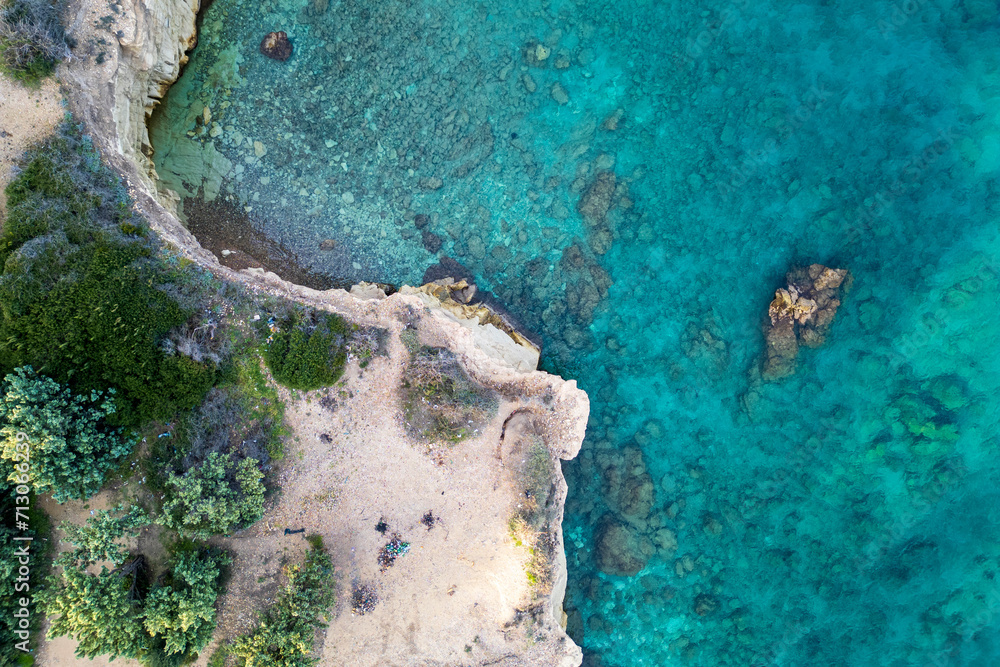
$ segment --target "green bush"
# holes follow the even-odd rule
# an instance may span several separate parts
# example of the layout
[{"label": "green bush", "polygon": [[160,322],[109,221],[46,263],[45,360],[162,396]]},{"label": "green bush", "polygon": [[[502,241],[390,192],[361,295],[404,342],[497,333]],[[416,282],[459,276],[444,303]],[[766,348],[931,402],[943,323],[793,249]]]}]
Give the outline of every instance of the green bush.
[{"label": "green bush", "polygon": [[116,388],[116,420],[120,425],[135,426],[152,419],[169,419],[175,412],[196,406],[214,381],[214,367],[177,354],[167,355],[159,344],[171,329],[185,323],[190,313],[172,294],[178,292],[176,273],[168,268],[153,235],[125,233],[122,228],[144,229],[143,221],[132,213],[130,199],[117,178],[104,166],[88,141],[70,126],[63,125],[56,136],[31,150],[20,174],[7,187],[8,215],[0,235],[0,372],[28,365],[81,393]]},{"label": "green bush", "polygon": [[334,384],[342,374],[346,359],[347,325],[343,319],[333,314],[312,312],[305,314],[297,312],[277,326],[265,348],[264,357],[273,376],[280,383],[292,389],[307,391]]},{"label": "green bush", "polygon": [[163,514],[156,521],[186,536],[203,539],[251,524],[263,515],[264,494],[263,473],[258,469],[259,461],[251,458],[239,460],[229,453],[213,452],[206,457],[205,461],[182,474],[169,474],[166,483],[166,498],[163,504]]},{"label": "green bush", "polygon": [[126,537],[137,537],[139,528],[150,524],[150,518],[141,507],[133,506],[128,513],[122,514],[122,507],[118,506],[112,510],[98,510],[82,527],[64,521],[60,527],[64,534],[64,540],[77,546],[73,557],[78,560],[89,562],[109,561],[116,565],[123,563],[129,554],[128,549],[119,541]]},{"label": "green bush", "polygon": [[43,0],[4,0],[0,5],[0,71],[14,79],[31,86],[37,85],[41,79],[51,74],[59,60],[68,52],[54,3]]},{"label": "green bush", "polygon": [[286,569],[286,584],[280,591],[273,605],[263,614],[259,627],[253,632],[238,638],[233,644],[230,654],[236,657],[238,667],[306,667],[315,663],[310,657],[313,650],[314,629],[325,624],[318,620],[334,602],[335,596],[331,579],[333,567],[328,554],[321,548],[313,547],[307,553],[304,564]]},{"label": "green bush", "polygon": [[[4,638],[0,645],[0,665],[15,665],[25,654],[16,646],[23,641],[22,648],[32,648],[40,635],[39,626],[42,614],[36,614],[36,603],[29,591],[39,590],[44,581],[44,574],[47,569],[48,549],[48,530],[47,515],[35,506],[37,498],[33,496],[28,497],[31,508],[27,514],[28,530],[17,530],[13,529],[17,508],[14,497],[4,485],[0,483],[0,514],[8,518],[0,523],[0,637]],[[19,601],[26,596],[29,602],[27,607],[30,621],[27,640],[15,634],[19,620],[14,614],[22,609]],[[26,580],[19,570],[24,566],[25,551],[27,551],[27,566],[31,572]],[[33,537],[33,542],[15,541],[15,537]]]},{"label": "green bush", "polygon": [[80,552],[62,556],[58,562],[62,569],[36,597],[47,615],[52,617],[48,637],[70,636],[78,642],[76,656],[92,658],[102,655],[137,659],[149,666],[188,664],[210,640],[215,627],[216,617],[214,606],[220,590],[220,572],[230,559],[218,550],[201,548],[185,551],[174,558],[167,574],[146,593],[145,559],[139,556],[111,571],[104,566],[99,574],[89,574],[86,568],[93,562],[79,558]]},{"label": "green bush", "polygon": [[[107,427],[106,418],[115,412],[115,407],[110,397],[102,399],[100,392],[92,391],[88,397],[73,394],[50,378],[38,375],[27,365],[4,377],[0,399],[0,456],[10,462],[8,479],[12,482],[32,485],[36,493],[50,493],[59,504],[71,498],[88,498],[100,489],[108,472],[132,451],[135,441],[123,436],[120,429],[114,430]],[[30,463],[23,463],[25,443],[30,457]]]},{"label": "green bush", "polygon": [[222,567],[230,561],[224,554],[203,550],[181,553],[174,559],[167,581],[150,592],[145,601],[144,624],[147,632],[156,639],[153,649],[166,655],[190,656],[200,651],[211,639],[215,626],[215,602],[218,595],[218,585]]},{"label": "green bush", "polygon": [[148,636],[143,627],[141,603],[135,598],[133,584],[136,573],[126,576],[103,567],[97,575],[88,574],[83,566],[64,561],[61,575],[51,581],[47,589],[36,595],[46,614],[52,618],[48,634],[50,638],[70,636],[77,640],[76,656],[92,659],[104,654],[113,659],[118,657],[138,658],[147,646]]}]

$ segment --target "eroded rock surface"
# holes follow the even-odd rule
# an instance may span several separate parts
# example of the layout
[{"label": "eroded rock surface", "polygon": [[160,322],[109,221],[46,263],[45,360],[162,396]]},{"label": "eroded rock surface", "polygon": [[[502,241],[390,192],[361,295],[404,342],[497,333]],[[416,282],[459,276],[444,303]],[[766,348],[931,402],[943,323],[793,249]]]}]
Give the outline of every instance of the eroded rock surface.
[{"label": "eroded rock surface", "polygon": [[270,32],[262,39],[259,49],[262,54],[270,58],[281,61],[286,61],[292,55],[293,47],[287,35],[284,31]]},{"label": "eroded rock surface", "polygon": [[847,269],[834,269],[818,264],[811,264],[808,268],[795,268],[786,275],[787,287],[778,289],[768,311],[769,321],[765,333],[767,347],[761,371],[761,378],[766,381],[776,380],[790,375],[795,372],[799,346],[818,347],[824,342],[830,326],[841,303],[840,297],[849,287],[852,279]]}]

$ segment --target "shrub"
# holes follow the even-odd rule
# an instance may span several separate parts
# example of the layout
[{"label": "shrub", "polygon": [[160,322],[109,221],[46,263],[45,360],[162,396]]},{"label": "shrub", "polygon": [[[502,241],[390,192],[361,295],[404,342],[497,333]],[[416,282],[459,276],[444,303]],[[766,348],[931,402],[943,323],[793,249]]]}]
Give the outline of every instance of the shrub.
[{"label": "shrub", "polygon": [[173,562],[169,576],[163,585],[154,588],[145,600],[144,623],[147,632],[154,637],[154,651],[168,655],[189,656],[198,652],[210,641],[215,627],[216,617],[214,605],[219,592],[219,581],[222,567],[230,562],[223,553],[206,550],[198,550],[179,554]]},{"label": "shrub", "polygon": [[305,667],[315,663],[310,657],[313,649],[314,628],[324,625],[317,619],[334,603],[334,591],[331,580],[332,564],[328,555],[323,549],[313,547],[307,552],[304,564],[286,569],[286,584],[280,591],[274,603],[262,617],[259,627],[253,632],[238,638],[234,643],[231,652],[240,667]]},{"label": "shrub", "polygon": [[455,443],[477,433],[496,412],[498,405],[495,393],[478,385],[471,380],[451,352],[443,348],[416,347],[411,354],[411,359],[404,374],[402,393],[404,418],[411,433],[426,440]]},{"label": "shrub", "polygon": [[82,393],[115,387],[116,422],[133,427],[151,419],[169,419],[176,411],[195,407],[214,380],[214,367],[180,355],[168,356],[158,345],[171,329],[186,323],[189,314],[168,291],[177,276],[167,269],[155,237],[123,233],[122,225],[145,226],[132,212],[129,197],[119,181],[100,161],[89,142],[70,126],[64,125],[54,137],[31,150],[20,174],[8,185],[8,216],[0,233],[0,371],[27,364]]},{"label": "shrub", "polygon": [[[0,494],[0,514],[8,519],[0,523],[0,637],[5,638],[0,644],[0,665],[15,665],[25,654],[17,647],[31,648],[39,636],[38,626],[42,616],[36,613],[36,601],[27,591],[39,590],[44,580],[44,574],[47,569],[47,542],[48,527],[45,513],[35,506],[36,497],[30,498],[31,509],[28,514],[29,530],[16,530],[12,527],[17,509],[13,495],[5,487]],[[19,628],[19,618],[13,615],[23,609],[19,601],[26,596],[29,602],[27,607],[30,621],[28,637],[19,636],[14,632],[25,628]],[[27,582],[23,578],[20,571],[26,565],[30,572]],[[32,537],[33,541],[29,544],[14,539],[18,537]]]},{"label": "shrub", "polygon": [[181,475],[170,474],[166,483],[167,489],[162,516],[156,521],[184,535],[205,540],[215,534],[223,534],[255,522],[263,515],[264,487],[257,460],[248,458],[237,462],[231,454],[214,452],[208,455],[204,462]]},{"label": "shrub", "polygon": [[282,384],[292,389],[307,391],[334,384],[341,376],[346,360],[347,325],[343,319],[334,314],[309,312],[296,312],[277,326],[265,348],[264,358],[275,379]]},{"label": "shrub", "polygon": [[89,562],[109,561],[116,565],[123,563],[130,552],[118,541],[126,537],[137,537],[139,528],[150,524],[149,517],[141,507],[133,506],[128,513],[123,514],[121,505],[111,510],[99,510],[82,527],[64,521],[61,527],[65,535],[65,540],[77,546],[73,557],[78,560]]},{"label": "shrub", "polygon": [[62,28],[53,2],[42,0],[6,0],[0,8],[0,71],[17,80],[29,85],[37,85],[40,80],[53,72],[56,64],[68,53]]},{"label": "shrub", "polygon": [[72,498],[88,498],[99,490],[107,473],[132,451],[135,441],[106,426],[106,418],[116,410],[111,398],[102,398],[100,392],[92,391],[89,396],[76,395],[49,378],[37,375],[28,365],[6,376],[2,385],[3,394],[0,398],[0,456],[13,463],[21,459],[18,446],[26,435],[30,460],[24,472],[16,465],[8,478],[21,484],[25,477],[38,493],[49,493],[60,503]]},{"label": "shrub", "polygon": [[188,664],[209,641],[215,626],[215,602],[219,593],[221,569],[230,561],[224,553],[213,549],[198,549],[184,552],[176,556],[164,578],[145,594],[145,560],[141,555],[112,571],[104,567],[99,574],[88,574],[86,567],[92,563],[75,555],[65,555],[58,560],[63,571],[50,579],[48,587],[36,595],[46,614],[53,616],[48,637],[72,636],[78,643],[76,656],[92,658],[102,655],[140,659],[145,665]]},{"label": "shrub", "polygon": [[105,654],[113,659],[117,657],[137,658],[147,645],[148,635],[143,628],[140,603],[134,596],[134,578],[138,576],[136,572],[123,576],[120,572],[110,571],[105,567],[96,575],[88,574],[83,567],[65,561],[61,575],[50,582],[48,589],[37,594],[46,614],[52,617],[48,637],[72,636],[77,642],[76,656],[92,658]]}]

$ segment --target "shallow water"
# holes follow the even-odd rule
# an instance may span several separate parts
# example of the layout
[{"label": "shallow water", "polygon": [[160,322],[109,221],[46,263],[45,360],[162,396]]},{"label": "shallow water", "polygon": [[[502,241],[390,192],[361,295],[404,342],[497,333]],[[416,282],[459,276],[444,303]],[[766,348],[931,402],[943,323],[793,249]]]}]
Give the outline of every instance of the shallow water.
[{"label": "shallow water", "polygon": [[[595,665],[987,665],[1000,657],[1000,508],[998,434],[998,178],[1000,171],[1000,64],[997,3],[777,2],[387,2],[383,4],[216,0],[204,14],[199,45],[151,130],[162,183],[185,198],[214,197],[242,206],[258,228],[297,253],[302,265],[338,278],[415,283],[441,255],[457,259],[545,341],[544,367],[577,380],[592,396],[592,421],[581,457],[565,466],[571,489],[565,526],[569,569],[569,631]],[[796,375],[770,384],[755,380],[768,304],[790,268],[815,262],[849,269],[855,278],[822,348],[801,351]],[[638,576],[610,576],[597,568],[597,531],[622,515],[625,496],[633,537],[659,540]],[[283,64],[258,54],[260,38],[270,30],[286,30],[296,50]],[[609,184],[609,210],[586,221],[576,207],[595,180]]]}]

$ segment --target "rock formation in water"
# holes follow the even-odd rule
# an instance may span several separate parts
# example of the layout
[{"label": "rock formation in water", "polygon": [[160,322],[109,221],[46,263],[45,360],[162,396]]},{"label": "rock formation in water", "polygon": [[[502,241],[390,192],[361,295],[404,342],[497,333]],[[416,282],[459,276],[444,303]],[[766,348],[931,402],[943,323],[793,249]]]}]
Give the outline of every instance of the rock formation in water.
[{"label": "rock formation in water", "polygon": [[293,47],[285,31],[269,32],[261,41],[259,49],[262,54],[270,58],[281,61],[286,61],[292,54]]},{"label": "rock formation in water", "polygon": [[808,268],[795,268],[786,275],[787,287],[778,289],[768,311],[769,321],[765,328],[766,350],[761,370],[762,380],[770,381],[789,376],[795,372],[799,346],[818,347],[823,343],[830,326],[841,303],[840,298],[842,292],[850,288],[851,276],[847,269],[832,269],[819,264],[812,264]]},{"label": "rock formation in water", "polygon": [[651,541],[635,529],[609,515],[603,519],[596,533],[597,551],[597,561],[601,570],[609,574],[621,576],[634,576],[642,570],[655,551]]}]

